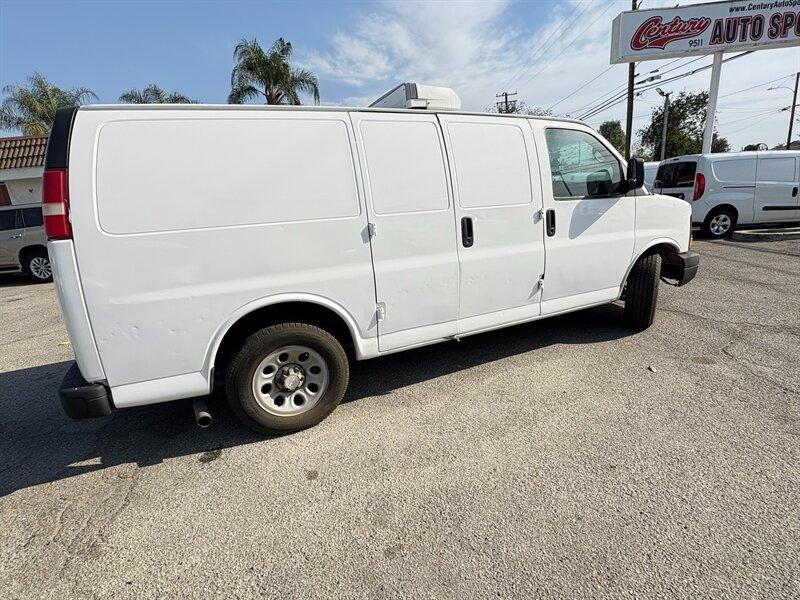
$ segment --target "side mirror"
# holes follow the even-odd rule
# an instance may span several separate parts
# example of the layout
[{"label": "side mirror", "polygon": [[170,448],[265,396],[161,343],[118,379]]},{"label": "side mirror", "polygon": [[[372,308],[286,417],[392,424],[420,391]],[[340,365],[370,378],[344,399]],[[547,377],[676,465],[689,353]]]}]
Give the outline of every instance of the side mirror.
[{"label": "side mirror", "polygon": [[628,160],[627,175],[627,184],[628,190],[640,189],[644,184],[644,162],[641,158],[633,157]]}]

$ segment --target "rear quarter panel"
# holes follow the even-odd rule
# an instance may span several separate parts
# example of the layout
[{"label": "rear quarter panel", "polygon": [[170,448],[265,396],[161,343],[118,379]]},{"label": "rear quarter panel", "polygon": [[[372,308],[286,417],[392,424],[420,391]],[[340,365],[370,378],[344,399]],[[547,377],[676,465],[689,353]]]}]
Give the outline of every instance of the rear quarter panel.
[{"label": "rear quarter panel", "polygon": [[[76,117],[70,149],[70,199],[75,248],[89,316],[110,387],[195,374],[210,379],[209,351],[217,341],[213,336],[245,306],[269,303],[268,298],[289,292],[321,297],[349,314],[363,338],[375,337],[375,296],[366,220],[350,125],[346,113],[310,113],[209,110],[184,111],[156,110],[80,110]],[[300,139],[270,139],[256,134],[269,119],[312,119],[340,124],[353,181],[351,206],[334,218],[306,220],[286,198],[286,220],[265,210],[262,204],[272,191],[307,185],[318,166],[303,159],[309,152]],[[151,137],[164,124],[177,127],[179,141]],[[110,124],[126,134],[117,140],[103,138],[103,128]],[[237,127],[235,136],[226,135],[225,122]],[[290,161],[278,157],[278,150],[293,157]],[[115,185],[129,177],[131,187]],[[103,155],[103,143],[114,151]],[[139,135],[147,122],[149,135]],[[122,139],[134,147],[117,144]]]}]

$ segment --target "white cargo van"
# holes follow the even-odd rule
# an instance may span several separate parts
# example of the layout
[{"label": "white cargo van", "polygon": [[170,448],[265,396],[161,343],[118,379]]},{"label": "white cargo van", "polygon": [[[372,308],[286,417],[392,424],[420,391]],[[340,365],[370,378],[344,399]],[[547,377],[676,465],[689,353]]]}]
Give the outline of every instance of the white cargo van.
[{"label": "white cargo van", "polygon": [[674,196],[688,201],[692,208],[692,221],[702,226],[707,235],[714,238],[726,237],[739,225],[774,224],[800,221],[800,198],[797,193],[800,182],[800,151],[760,151],[756,152],[722,153],[673,157],[660,162],[653,189],[658,193]]},{"label": "white cargo van", "polygon": [[114,409],[210,394],[215,381],[224,386],[231,406],[244,423],[261,432],[293,431],[317,424],[337,406],[348,384],[350,362],[624,299],[626,323],[639,329],[653,322],[660,276],[682,285],[694,278],[700,257],[690,250],[690,209],[683,201],[642,191],[642,161],[625,164],[613,147],[594,131],[578,121],[428,110],[357,109],[316,107],[116,105],[59,110],[48,145],[44,183],[45,222],[58,293],[77,363],[66,376],[59,397],[72,418],[107,415]]}]

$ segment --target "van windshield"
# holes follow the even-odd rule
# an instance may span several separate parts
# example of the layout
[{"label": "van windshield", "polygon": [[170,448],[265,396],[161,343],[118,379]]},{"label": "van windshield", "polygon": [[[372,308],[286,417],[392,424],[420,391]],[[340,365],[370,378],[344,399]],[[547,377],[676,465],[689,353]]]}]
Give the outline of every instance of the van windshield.
[{"label": "van windshield", "polygon": [[656,187],[666,188],[687,187],[693,187],[697,164],[692,161],[682,161],[659,166],[656,178]]}]

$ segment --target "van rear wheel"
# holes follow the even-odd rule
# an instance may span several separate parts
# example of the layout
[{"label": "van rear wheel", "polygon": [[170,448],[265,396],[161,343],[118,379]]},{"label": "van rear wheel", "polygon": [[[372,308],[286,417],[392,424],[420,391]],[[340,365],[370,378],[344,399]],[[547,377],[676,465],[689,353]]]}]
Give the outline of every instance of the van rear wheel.
[{"label": "van rear wheel", "polygon": [[315,425],[328,416],[340,402],[347,387],[349,376],[348,358],[341,344],[328,332],[313,325],[302,323],[284,323],[265,328],[251,335],[230,362],[227,369],[226,386],[227,397],[233,411],[244,424],[261,433],[271,434],[298,431]]},{"label": "van rear wheel", "polygon": [[639,330],[647,329],[654,321],[658,295],[658,288],[661,271],[661,255],[653,253],[639,259],[632,269],[627,281],[624,310],[624,320],[627,326]]}]

